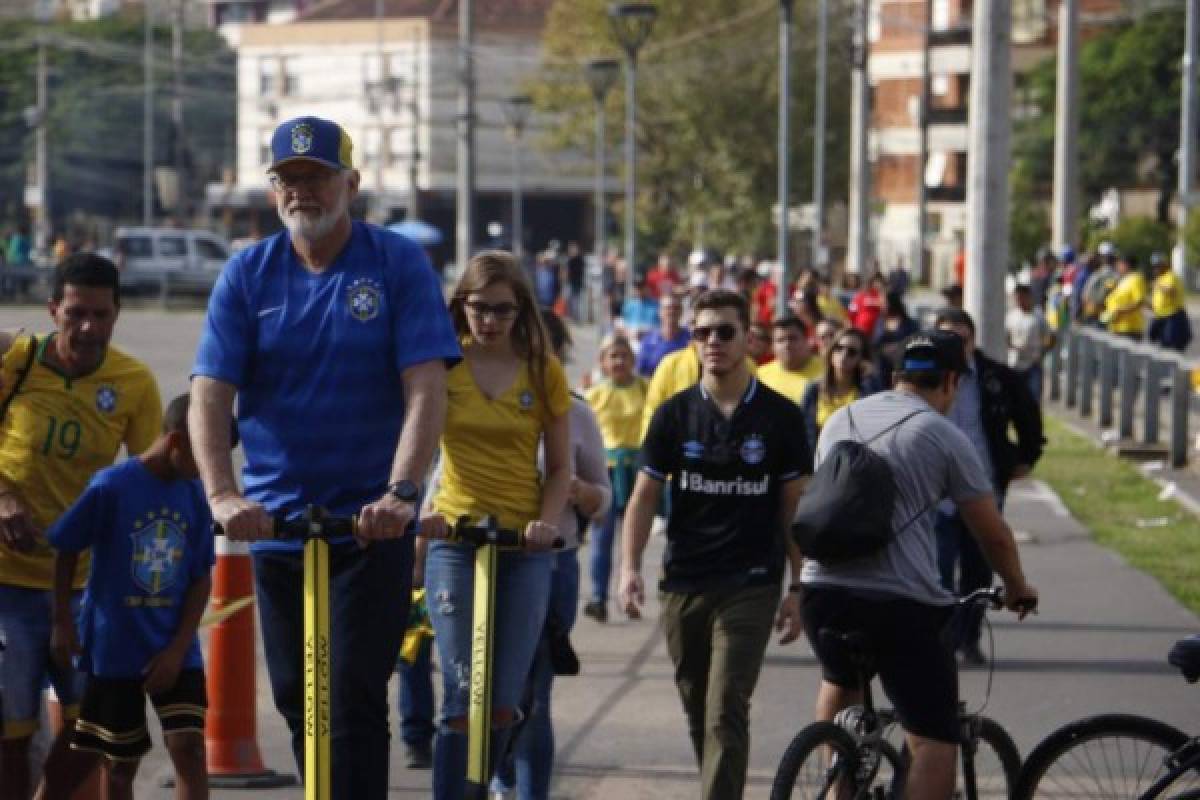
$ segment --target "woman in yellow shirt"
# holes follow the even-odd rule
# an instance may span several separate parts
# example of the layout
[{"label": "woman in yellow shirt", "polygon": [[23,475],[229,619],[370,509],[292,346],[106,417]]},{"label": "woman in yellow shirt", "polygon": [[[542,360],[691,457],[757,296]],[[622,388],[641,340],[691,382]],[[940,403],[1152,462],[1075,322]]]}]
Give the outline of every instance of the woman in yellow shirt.
[{"label": "woman in yellow shirt", "polygon": [[[509,728],[518,718],[517,711],[546,617],[553,560],[549,549],[559,534],[556,524],[567,502],[571,478],[568,417],[570,398],[561,364],[554,357],[526,275],[510,253],[488,250],[472,258],[449,303],[451,316],[463,344],[463,360],[447,375],[448,409],[441,445],[441,480],[430,514],[421,518],[420,534],[432,540],[424,569],[426,596],[444,681],[443,707],[435,748],[432,795],[440,800],[462,797],[465,791],[466,731],[470,668],[474,549],[445,541],[449,525],[464,515],[474,521],[488,514],[496,516],[502,527],[524,531],[526,550],[501,554],[497,574],[493,674],[493,754],[504,752]],[[544,439],[544,479],[539,476],[537,453]]]},{"label": "woman in yellow shirt", "polygon": [[839,409],[881,389],[871,361],[867,337],[857,328],[849,328],[838,331],[824,357],[824,371],[821,379],[810,383],[805,391],[801,406],[805,416],[809,447],[815,449],[820,430],[831,415]]},{"label": "woman in yellow shirt", "polygon": [[1148,334],[1149,338],[1165,348],[1182,352],[1186,350],[1192,338],[1190,322],[1186,308],[1184,289],[1178,277],[1172,271],[1169,263],[1162,253],[1155,252],[1150,256],[1150,265],[1155,277],[1152,287],[1151,298],[1151,308],[1153,317]]},{"label": "woman in yellow shirt", "polygon": [[613,493],[612,507],[602,526],[595,530],[591,544],[589,562],[592,587],[591,599],[584,606],[584,614],[602,623],[607,620],[607,598],[612,569],[615,532],[624,512],[636,475],[638,451],[640,447],[642,416],[647,394],[647,381],[634,373],[634,354],[629,340],[623,334],[610,334],[602,340],[599,353],[601,370],[606,378],[587,391],[586,398],[596,415],[604,441]]}]

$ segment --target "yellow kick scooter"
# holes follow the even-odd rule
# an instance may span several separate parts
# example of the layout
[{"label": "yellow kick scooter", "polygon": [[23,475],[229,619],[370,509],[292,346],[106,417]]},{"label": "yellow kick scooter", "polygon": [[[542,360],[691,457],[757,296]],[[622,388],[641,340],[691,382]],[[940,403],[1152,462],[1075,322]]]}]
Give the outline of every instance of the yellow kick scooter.
[{"label": "yellow kick scooter", "polygon": [[[475,546],[475,561],[472,626],[471,631],[471,668],[468,704],[468,750],[465,800],[486,800],[493,767],[491,756],[492,714],[492,672],[494,647],[496,569],[500,550],[520,550],[524,545],[522,532],[499,527],[496,517],[488,515],[474,526],[467,517],[461,517],[450,532],[449,541]],[[562,540],[556,540],[553,547],[562,548]]]}]

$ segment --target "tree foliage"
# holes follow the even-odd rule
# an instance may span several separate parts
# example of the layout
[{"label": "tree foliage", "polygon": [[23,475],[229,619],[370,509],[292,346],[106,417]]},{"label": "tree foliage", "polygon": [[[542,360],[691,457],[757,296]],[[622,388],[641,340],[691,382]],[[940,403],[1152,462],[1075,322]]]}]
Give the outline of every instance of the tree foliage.
[{"label": "tree foliage", "polygon": [[[777,201],[778,15],[778,0],[690,0],[658,4],[660,16],[639,61],[638,110],[638,237],[648,247],[693,245],[701,224],[706,246],[765,254],[775,252],[772,207]],[[548,65],[533,93],[540,109],[557,113],[545,146],[589,152],[593,143],[594,102],[583,78],[583,65],[593,57],[621,57],[607,19],[608,0],[557,0],[549,15],[544,42]],[[792,60],[792,205],[811,201],[816,40],[816,0],[802,0],[796,4]],[[849,96],[850,34],[848,2],[830,2],[825,179],[827,203],[844,198],[847,188],[849,104],[839,100]],[[624,119],[623,81],[619,81],[607,100],[607,142],[619,165]]]},{"label": "tree foliage", "polygon": [[[1177,185],[1175,154],[1179,145],[1180,65],[1184,41],[1184,14],[1182,8],[1170,8],[1143,15],[1131,22],[1102,32],[1084,43],[1080,51],[1080,103],[1081,115],[1079,146],[1081,192],[1085,209],[1098,202],[1105,189],[1152,184],[1158,188],[1157,218],[1167,223],[1171,200]],[[1049,58],[1033,69],[1026,79],[1037,114],[1017,125],[1014,141],[1014,166],[1030,175],[1028,190],[1044,197],[1050,193],[1053,181],[1056,58]]]},{"label": "tree foliage", "polygon": [[1121,220],[1116,227],[1110,230],[1096,230],[1092,231],[1087,242],[1088,249],[1093,249],[1103,241],[1110,241],[1120,253],[1135,256],[1142,265],[1148,264],[1151,253],[1156,252],[1168,254],[1172,246],[1172,231],[1169,225],[1148,217],[1128,217]]},{"label": "tree foliage", "polygon": [[[143,165],[143,22],[140,15],[119,15],[83,22],[59,22],[41,28],[25,19],[0,23],[0,40],[9,44],[0,54],[0,201],[5,219],[11,222],[23,217],[23,189],[34,168],[35,132],[25,111],[36,105],[37,39],[42,35],[47,42],[49,77],[47,126],[52,213],[56,226],[70,219],[97,217],[124,220],[140,218]],[[174,164],[174,147],[183,145],[192,176],[193,206],[199,201],[204,181],[218,179],[222,167],[233,162],[236,91],[235,56],[220,37],[209,31],[188,31],[185,36],[184,86],[185,130],[178,140],[170,119],[171,90],[170,31],[162,27],[155,30],[155,160],[160,167]]]}]

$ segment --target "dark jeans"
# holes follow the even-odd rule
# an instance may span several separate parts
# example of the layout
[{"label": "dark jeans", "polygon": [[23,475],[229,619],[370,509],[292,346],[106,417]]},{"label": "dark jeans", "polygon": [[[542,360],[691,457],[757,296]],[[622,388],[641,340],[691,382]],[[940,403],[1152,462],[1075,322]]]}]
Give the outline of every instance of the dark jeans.
[{"label": "dark jeans", "polygon": [[419,648],[415,660],[411,665],[401,659],[398,666],[399,678],[398,709],[400,716],[401,739],[409,746],[416,748],[431,748],[435,731],[434,718],[434,700],[431,655],[433,647],[433,637],[426,637]]},{"label": "dark jeans", "polygon": [[[940,582],[944,588],[959,597],[965,596],[971,592],[991,585],[994,574],[975,538],[970,532],[959,514],[947,514],[938,510],[935,524]],[[972,617],[965,621],[961,646],[977,645],[980,641],[983,617],[987,609],[977,608],[972,611]]]},{"label": "dark jeans", "polygon": [[701,772],[701,795],[704,800],[739,800],[743,794],[750,749],[749,703],[758,679],[780,597],[780,585],[775,584],[690,593],[660,592],[661,614],[668,650],[675,668],[675,682],[687,717],[689,733]]},{"label": "dark jeans", "polygon": [[[412,537],[372,544],[363,550],[353,543],[330,548],[331,756],[332,797],[336,800],[382,800],[388,795],[389,737],[387,684],[394,667],[408,617],[413,555]],[[290,729],[295,760],[304,774],[303,553],[297,552],[262,552],[254,554],[256,590],[264,647],[275,704]]]}]

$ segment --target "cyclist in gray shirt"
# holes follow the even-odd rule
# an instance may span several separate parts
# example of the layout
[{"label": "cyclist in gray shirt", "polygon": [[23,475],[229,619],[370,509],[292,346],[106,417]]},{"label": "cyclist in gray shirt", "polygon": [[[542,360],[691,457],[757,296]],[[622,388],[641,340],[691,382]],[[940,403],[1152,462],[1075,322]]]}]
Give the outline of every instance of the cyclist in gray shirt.
[{"label": "cyclist in gray shirt", "polygon": [[815,451],[818,465],[838,440],[858,438],[865,442],[883,432],[872,447],[889,462],[897,485],[893,524],[897,534],[885,548],[868,556],[834,565],[806,561],[802,574],[805,629],[822,667],[823,679],[816,707],[816,719],[831,720],[838,711],[861,700],[857,673],[841,653],[824,646],[817,634],[821,628],[860,631],[868,638],[883,687],[895,708],[913,755],[905,791],[906,798],[949,798],[953,792],[958,739],[956,662],[942,635],[952,613],[954,598],[939,584],[933,516],[939,501],[950,497],[1004,584],[1008,609],[1018,611],[1037,599],[1036,590],[1026,582],[1012,533],[998,511],[989,478],[965,436],[944,416],[955,396],[960,375],[966,371],[961,337],[947,331],[918,332],[905,342],[894,390],[870,396],[834,413],[823,429]]}]

